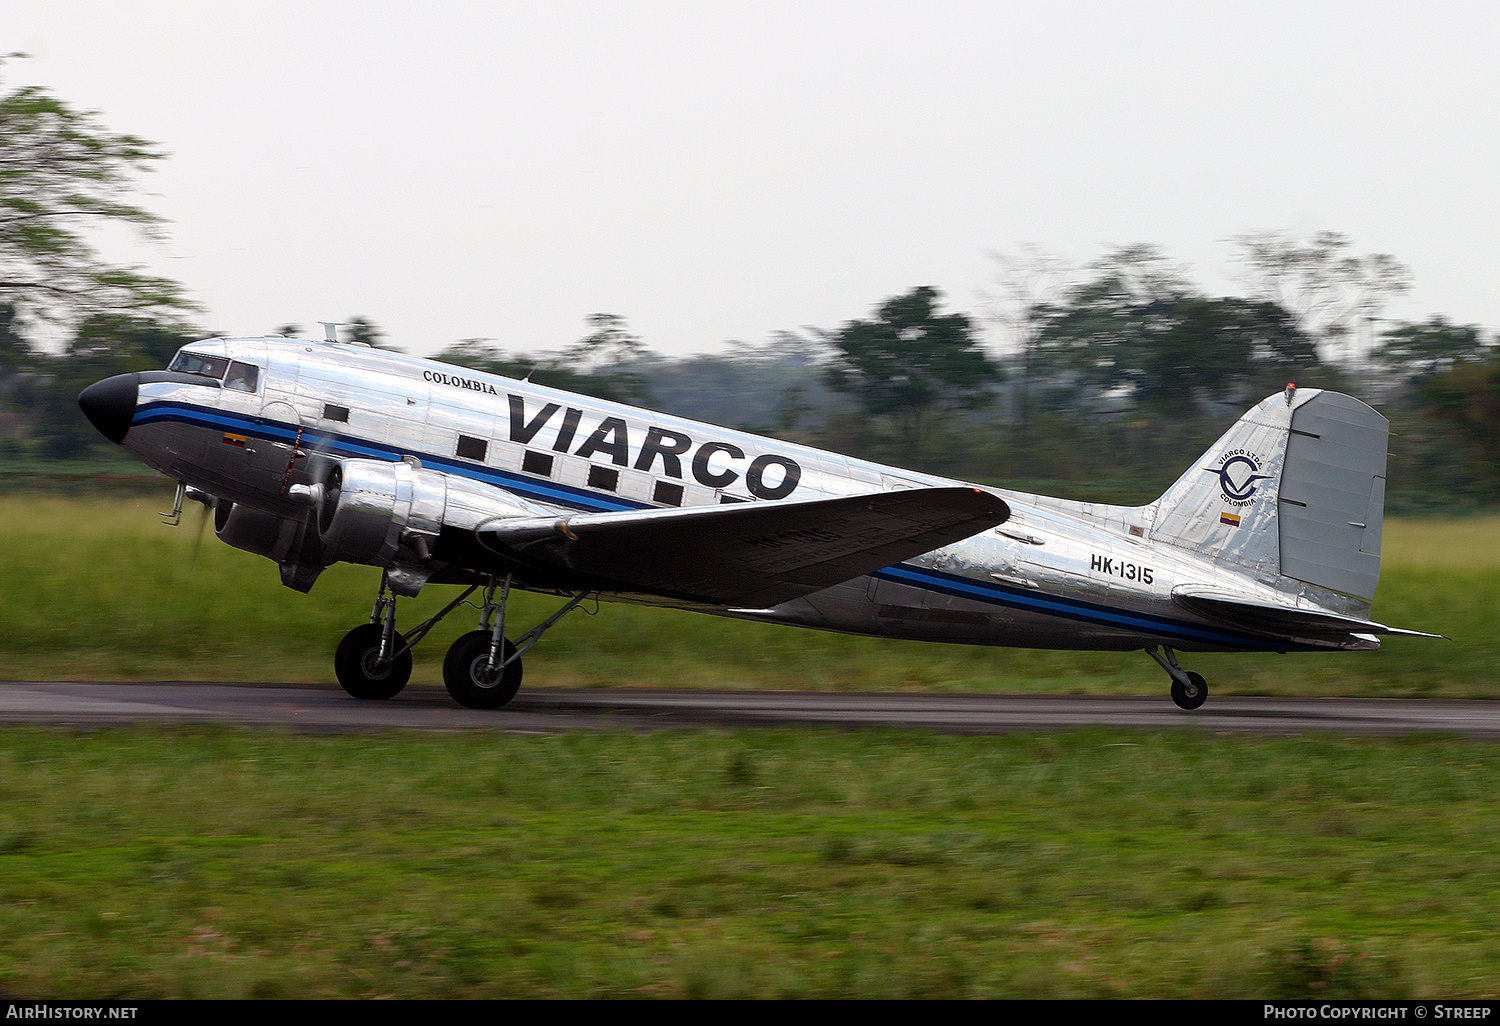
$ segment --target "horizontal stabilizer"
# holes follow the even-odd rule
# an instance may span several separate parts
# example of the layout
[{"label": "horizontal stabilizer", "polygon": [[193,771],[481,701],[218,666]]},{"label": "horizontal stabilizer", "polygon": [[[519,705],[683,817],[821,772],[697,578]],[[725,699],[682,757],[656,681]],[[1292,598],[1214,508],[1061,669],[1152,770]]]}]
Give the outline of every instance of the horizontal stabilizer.
[{"label": "horizontal stabilizer", "polygon": [[1248,629],[1278,636],[1323,639],[1338,639],[1353,634],[1442,637],[1434,634],[1394,627],[1334,612],[1279,605],[1254,599],[1249,596],[1227,591],[1179,585],[1172,593],[1173,600],[1189,610]]},{"label": "horizontal stabilizer", "polygon": [[713,604],[767,607],[832,586],[963,539],[1005,522],[1011,510],[999,496],[969,486],[907,490],[822,500],[763,502],[704,507],[509,519],[477,531],[484,546],[521,564],[569,580],[572,587],[650,594]]}]

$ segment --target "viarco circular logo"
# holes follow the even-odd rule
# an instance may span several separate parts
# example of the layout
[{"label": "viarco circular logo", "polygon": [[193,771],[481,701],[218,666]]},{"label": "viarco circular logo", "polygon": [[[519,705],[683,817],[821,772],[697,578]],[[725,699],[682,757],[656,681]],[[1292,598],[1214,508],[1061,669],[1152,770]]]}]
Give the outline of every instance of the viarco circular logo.
[{"label": "viarco circular logo", "polygon": [[1259,456],[1244,450],[1237,449],[1225,453],[1219,459],[1217,465],[1202,469],[1218,476],[1220,490],[1226,502],[1239,507],[1251,505],[1261,482],[1270,476],[1261,473],[1262,461]]}]

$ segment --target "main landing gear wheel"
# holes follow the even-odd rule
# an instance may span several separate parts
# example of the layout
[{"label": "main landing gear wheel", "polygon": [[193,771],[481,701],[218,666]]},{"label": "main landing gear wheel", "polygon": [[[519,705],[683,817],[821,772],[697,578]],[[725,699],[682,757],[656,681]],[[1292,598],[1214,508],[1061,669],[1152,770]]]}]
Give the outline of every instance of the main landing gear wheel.
[{"label": "main landing gear wheel", "polygon": [[1194,710],[1203,705],[1208,695],[1208,690],[1204,676],[1194,672],[1187,672],[1188,683],[1184,684],[1174,680],[1171,686],[1171,697],[1175,704],[1185,710]]},{"label": "main landing gear wheel", "polygon": [[1145,647],[1144,651],[1166,671],[1170,680],[1170,694],[1175,704],[1185,710],[1195,710],[1204,704],[1208,695],[1208,689],[1204,677],[1194,672],[1186,671],[1179,665],[1174,650],[1169,646],[1152,646]]},{"label": "main landing gear wheel", "polygon": [[[472,584],[436,614],[404,635],[395,631],[397,597],[388,570],[382,574],[380,590],[369,622],[353,629],[342,639],[335,656],[335,671],[341,685],[350,695],[362,699],[387,699],[399,693],[409,680],[412,669],[411,648],[424,639],[431,629],[481,587],[485,588],[480,629],[463,636],[451,646],[444,663],[444,680],[451,697],[463,707],[491,710],[506,705],[516,693],[522,681],[522,666],[517,654],[529,648],[546,630],[588,598],[589,592],[578,592],[549,617],[513,642],[505,638],[505,612],[513,578],[507,574],[501,582],[492,576],[485,584]],[[496,638],[500,640],[493,669],[490,660],[490,648]],[[385,652],[400,654],[381,662],[382,639],[386,639]]]},{"label": "main landing gear wheel", "polygon": [[[516,659],[494,671],[488,669],[492,633],[488,630],[476,630],[461,636],[451,647],[444,661],[443,676],[448,693],[461,706],[474,709],[493,709],[502,707],[512,699],[521,685],[523,673],[521,659]],[[503,639],[497,659],[503,663],[515,654],[515,646],[507,639]]]},{"label": "main landing gear wheel", "polygon": [[412,657],[404,637],[397,632],[392,635],[392,651],[401,652],[398,656],[383,663],[379,662],[382,634],[381,625],[368,623],[354,628],[345,635],[335,652],[334,665],[337,679],[346,692],[357,699],[389,699],[399,693],[408,682],[412,671]]}]

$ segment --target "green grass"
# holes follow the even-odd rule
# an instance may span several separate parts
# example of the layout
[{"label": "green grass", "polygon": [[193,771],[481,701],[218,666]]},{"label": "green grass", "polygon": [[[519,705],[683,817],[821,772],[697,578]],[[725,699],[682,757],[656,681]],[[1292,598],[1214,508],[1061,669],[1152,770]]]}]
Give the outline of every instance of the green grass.
[{"label": "green grass", "polygon": [[35,729],[0,731],[0,990],[22,995],[108,998],[391,997],[1494,997],[1500,993],[1500,800],[1500,747],[1454,739],[1254,739],[1094,730],[1055,736],[964,738],[893,732],[774,731],[324,738],[187,726],[73,733]]},{"label": "green grass", "polygon": [[[273,563],[197,533],[195,506],[178,529],[163,527],[153,512],[169,504],[168,496],[71,498],[33,494],[0,499],[0,627],[0,679],[192,679],[332,682],[331,653],[344,631],[367,618],[378,578],[374,569],[341,565],[328,569],[309,596],[282,588]],[[569,615],[527,658],[527,686],[656,686],[855,690],[1000,690],[1043,693],[1160,694],[1164,686],[1159,668],[1138,653],[1073,653],[882,641],[616,604]],[[1497,697],[1500,686],[1500,517],[1388,521],[1385,567],[1374,615],[1384,622],[1442,633],[1452,641],[1390,638],[1381,652],[1291,655],[1211,654],[1186,656],[1218,694]],[[473,625],[473,611],[457,610],[417,651],[415,683],[437,685],[446,644]],[[455,589],[435,586],[401,607],[401,625],[414,625],[452,598]],[[520,596],[514,622],[531,625],[555,607],[552,599]]]},{"label": "green grass", "polygon": [[[31,997],[1137,997],[1495,997],[1500,994],[1500,747],[1457,739],[1252,738],[1101,730],[986,738],[813,730],[573,734],[315,737],[206,727],[0,731],[0,991]],[[367,616],[376,578],[369,568],[333,567],[309,597],[280,588],[273,564],[206,538],[193,561],[194,527],[159,527],[160,497],[70,498],[30,495],[0,500],[0,679],[330,680],[329,657],[341,633]],[[1138,654],[1055,653],[876,641],[627,606],[604,606],[595,617],[571,614],[528,659],[527,684],[969,690],[1161,694],[1160,671]],[[1391,522],[1377,619],[1449,634],[1453,642],[1394,639],[1381,653],[1316,656],[1191,656],[1218,693],[1496,696],[1500,518]],[[417,680],[435,683],[446,641],[471,625],[458,613],[419,652]],[[402,607],[409,625],[454,593],[444,587]],[[550,602],[524,598],[522,618],[540,618]]]},{"label": "green grass", "polygon": [[0,477],[9,492],[23,491],[37,494],[83,496],[142,496],[163,494],[162,476],[122,450],[115,450],[85,459],[59,460],[33,456],[0,458]]}]

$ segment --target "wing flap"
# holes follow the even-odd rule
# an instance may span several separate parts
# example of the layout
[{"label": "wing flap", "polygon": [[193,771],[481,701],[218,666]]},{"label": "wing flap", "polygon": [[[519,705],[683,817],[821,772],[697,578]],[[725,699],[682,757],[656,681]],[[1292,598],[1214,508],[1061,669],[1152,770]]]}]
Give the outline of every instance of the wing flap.
[{"label": "wing flap", "polygon": [[1174,601],[1192,611],[1245,628],[1281,636],[1323,639],[1340,639],[1352,634],[1442,637],[1434,634],[1389,626],[1372,621],[1327,611],[1277,605],[1230,591],[1179,585],[1172,593]]},{"label": "wing flap", "polygon": [[1002,499],[981,489],[951,486],[819,500],[767,502],[629,512],[517,518],[482,527],[476,534],[488,549],[529,567],[566,575],[592,588],[666,596],[720,605],[768,607],[843,582],[952,543],[1005,522],[1011,511]]}]

